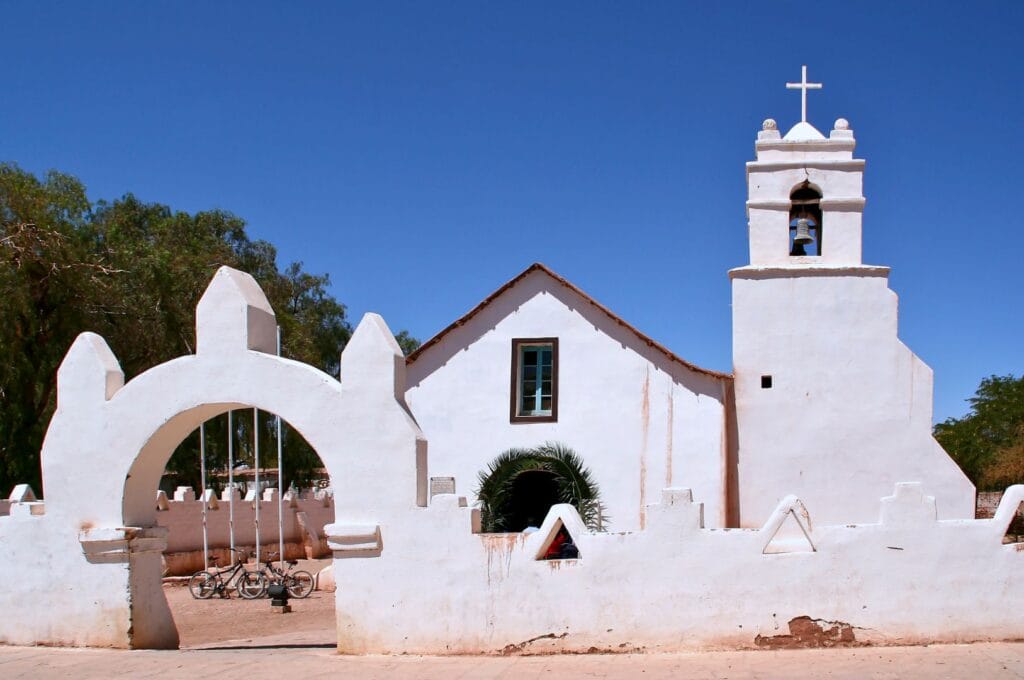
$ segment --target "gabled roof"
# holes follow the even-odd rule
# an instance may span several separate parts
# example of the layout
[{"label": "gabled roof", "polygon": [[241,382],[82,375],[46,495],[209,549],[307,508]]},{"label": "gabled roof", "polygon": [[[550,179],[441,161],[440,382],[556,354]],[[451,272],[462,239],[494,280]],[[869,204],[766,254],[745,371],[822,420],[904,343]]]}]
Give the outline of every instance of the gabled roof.
[{"label": "gabled roof", "polygon": [[683,359],[666,348],[628,323],[563,277],[541,263],[534,263],[495,291],[463,316],[458,319],[423,344],[406,358],[407,364],[411,364],[429,348],[441,342],[446,335],[465,324],[521,281],[534,272],[540,272],[577,295],[605,316],[634,335],[639,341],[663,355],[668,359],[690,370],[704,374],[717,379],[732,379],[732,375],[699,367]]}]

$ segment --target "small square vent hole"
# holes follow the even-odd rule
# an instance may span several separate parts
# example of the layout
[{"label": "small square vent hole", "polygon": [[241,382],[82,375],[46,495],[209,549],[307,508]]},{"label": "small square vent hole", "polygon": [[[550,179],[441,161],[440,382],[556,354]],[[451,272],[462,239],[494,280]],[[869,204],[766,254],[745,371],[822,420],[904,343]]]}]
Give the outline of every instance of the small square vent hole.
[{"label": "small square vent hole", "polygon": [[762,389],[768,389],[772,388],[773,384],[773,380],[771,375],[761,375],[761,385]]}]

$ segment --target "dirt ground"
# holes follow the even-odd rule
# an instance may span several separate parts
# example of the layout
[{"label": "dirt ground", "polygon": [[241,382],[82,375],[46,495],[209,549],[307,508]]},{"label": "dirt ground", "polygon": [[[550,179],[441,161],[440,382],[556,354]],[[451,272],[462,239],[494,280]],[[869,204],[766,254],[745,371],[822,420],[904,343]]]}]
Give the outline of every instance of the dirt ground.
[{"label": "dirt ground", "polygon": [[320,678],[355,678],[359,680],[452,680],[462,678],[477,680],[513,679],[517,680],[621,678],[632,680],[707,680],[713,678],[736,680],[820,679],[841,680],[891,680],[905,678],[916,680],[1008,680],[1024,678],[1024,643],[982,643],[970,645],[934,645],[926,647],[846,648],[803,650],[715,652],[681,654],[533,656],[496,657],[490,656],[429,657],[415,656],[344,656],[332,649],[289,644],[256,648],[227,648],[177,651],[80,649],[33,647],[0,647],[0,676],[5,680],[71,679],[152,678],[243,680],[283,676],[312,680]]},{"label": "dirt ground", "polygon": [[[181,649],[194,648],[257,647],[272,643],[273,639],[287,636],[297,644],[315,646],[336,644],[334,594],[315,590],[307,599],[291,600],[292,612],[284,614],[272,607],[268,599],[245,600],[233,594],[230,599],[212,598],[208,600],[196,600],[190,594],[185,581],[164,584],[164,591],[179,632]],[[298,567],[314,574],[331,562],[327,560],[301,560]]]}]

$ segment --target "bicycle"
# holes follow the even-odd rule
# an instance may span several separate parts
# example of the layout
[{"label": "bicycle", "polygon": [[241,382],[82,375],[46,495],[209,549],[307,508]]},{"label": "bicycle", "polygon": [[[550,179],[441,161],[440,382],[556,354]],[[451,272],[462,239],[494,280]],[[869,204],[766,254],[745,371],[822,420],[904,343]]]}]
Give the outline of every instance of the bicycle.
[{"label": "bicycle", "polygon": [[206,571],[199,571],[191,577],[188,584],[191,595],[196,599],[209,599],[216,593],[222,598],[230,598],[229,590],[232,586],[243,599],[254,599],[260,597],[266,591],[266,579],[260,571],[250,572],[244,566],[248,558],[248,553],[237,549],[228,549],[239,555],[230,570]]},{"label": "bicycle", "polygon": [[297,564],[297,560],[287,560],[288,568],[275,567],[272,559],[280,554],[276,552],[268,553],[268,559],[264,562],[264,566],[259,572],[265,579],[264,587],[273,583],[282,583],[288,591],[290,597],[297,599],[303,599],[310,595],[314,587],[314,578],[308,571],[300,570],[293,570]]}]

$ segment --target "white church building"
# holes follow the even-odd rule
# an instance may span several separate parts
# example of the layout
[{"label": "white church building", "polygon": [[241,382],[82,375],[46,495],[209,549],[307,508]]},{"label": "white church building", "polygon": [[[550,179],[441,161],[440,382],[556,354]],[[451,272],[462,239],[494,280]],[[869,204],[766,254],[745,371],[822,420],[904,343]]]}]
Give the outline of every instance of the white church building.
[{"label": "white church building", "polygon": [[[306,364],[277,356],[275,313],[252,276],[223,266],[196,306],[196,352],[156,366],[127,381],[110,347],[96,333],[79,334],[57,372],[57,406],[41,451],[44,502],[23,493],[0,519],[0,581],[20,587],[0,589],[0,643],[176,649],[180,638],[160,583],[168,531],[158,520],[157,488],[168,459],[183,439],[209,419],[240,408],[276,413],[304,436],[321,457],[334,489],[334,519],[319,536],[333,554],[337,647],[343,653],[422,653],[655,652],[687,649],[957,642],[1024,638],[1024,544],[1006,534],[1024,498],[1024,484],[1007,488],[993,519],[974,519],[974,487],[932,437],[932,373],[898,338],[896,294],[888,288],[888,267],[862,263],[863,160],[854,158],[854,132],[839,118],[827,138],[806,121],[806,71],[803,119],[784,135],[766,119],[748,165],[749,264],[733,269],[733,374],[706,370],[689,363],[547,268],[534,263],[406,358],[381,316],[365,314],[341,355],[340,380]],[[476,490],[495,458],[508,449],[530,449],[554,441],[575,450],[604,504],[595,524],[581,505],[543,495],[544,484],[502,487],[506,500],[544,506],[500,532],[490,529]],[[295,502],[270,493],[263,506]],[[574,472],[574,487],[590,484]]]},{"label": "white church building", "polygon": [[819,521],[838,524],[875,521],[878,501],[900,481],[920,481],[935,495],[940,519],[974,517],[975,487],[932,437],[932,372],[898,337],[897,295],[887,287],[889,268],[862,262],[863,160],[854,158],[855,139],[847,121],[839,118],[827,138],[804,119],[783,136],[769,118],[758,135],[755,160],[747,164],[750,263],[732,270],[733,374],[696,367],[640,331],[544,265],[531,265],[408,357],[406,402],[430,443],[430,474],[454,477],[458,493],[472,495],[480,472],[501,450],[555,440],[579,453],[597,481],[612,530],[643,530],[647,505],[666,487],[687,487],[704,503],[704,522],[711,527],[760,527],[783,497],[796,493]]}]

